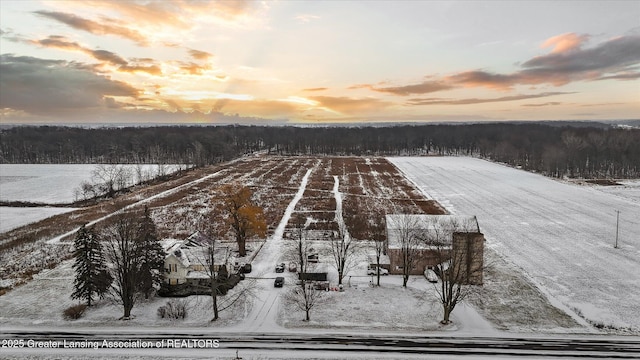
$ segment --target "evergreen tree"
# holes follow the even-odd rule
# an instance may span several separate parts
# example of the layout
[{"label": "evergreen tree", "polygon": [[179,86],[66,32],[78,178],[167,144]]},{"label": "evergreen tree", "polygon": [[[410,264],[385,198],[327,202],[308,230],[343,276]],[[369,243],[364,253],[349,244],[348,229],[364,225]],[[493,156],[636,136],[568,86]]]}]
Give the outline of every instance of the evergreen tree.
[{"label": "evergreen tree", "polygon": [[76,273],[74,284],[74,290],[71,296],[74,299],[79,299],[86,300],[87,306],[91,306],[92,298],[96,296],[102,297],[109,288],[112,279],[107,269],[101,245],[97,236],[92,228],[87,229],[83,224],[78,231],[74,242],[75,248],[74,254],[75,260],[73,267]]},{"label": "evergreen tree", "polygon": [[140,222],[138,243],[139,249],[139,283],[140,291],[144,293],[147,300],[156,286],[161,284],[162,280],[162,271],[166,254],[161,245],[158,238],[156,226],[149,213],[148,207],[145,206],[143,216]]}]

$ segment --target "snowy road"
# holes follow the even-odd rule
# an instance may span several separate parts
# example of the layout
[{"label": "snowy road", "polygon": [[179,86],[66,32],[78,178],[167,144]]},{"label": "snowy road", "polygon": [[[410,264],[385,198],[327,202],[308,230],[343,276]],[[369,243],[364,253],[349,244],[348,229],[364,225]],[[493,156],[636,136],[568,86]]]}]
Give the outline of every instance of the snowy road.
[{"label": "snowy road", "polygon": [[249,315],[242,323],[236,325],[231,329],[240,329],[244,331],[269,332],[280,328],[276,321],[278,316],[280,295],[287,288],[274,288],[273,279],[277,276],[283,276],[283,274],[275,274],[275,266],[280,260],[280,256],[285,252],[284,243],[282,238],[287,224],[294,210],[296,205],[303,195],[309,178],[313,170],[309,168],[303,178],[296,194],[287,207],[279,224],[275,230],[273,235],[267,240],[253,262],[253,271],[247,277],[257,277],[256,299],[252,311]]},{"label": "snowy road", "polygon": [[[307,358],[320,359],[361,359],[376,358],[399,359],[416,359],[470,356],[474,358],[485,358],[525,356],[538,359],[576,357],[601,358],[638,358],[640,354],[640,337],[625,338],[584,336],[569,338],[525,336],[501,337],[479,337],[427,335],[381,334],[352,334],[348,333],[318,334],[271,333],[267,335],[256,333],[232,333],[225,331],[192,332],[183,330],[150,332],[127,331],[116,334],[107,334],[96,330],[52,331],[3,330],[0,341],[13,343],[17,345],[3,348],[3,356],[35,356],[39,358],[56,358],[72,356],[98,358],[113,358],[143,356],[157,358],[186,358],[231,359],[237,353],[244,359],[302,359]],[[114,344],[120,347],[129,345],[133,349],[113,348]]]},{"label": "snowy road", "polygon": [[[567,184],[538,175],[478,159],[458,157],[430,157],[414,158],[407,157],[389,159],[428,196],[438,201],[452,213],[476,215],[488,245],[519,267],[559,308],[581,315],[593,324],[640,330],[640,205],[640,204],[593,188]],[[614,248],[616,225],[616,210],[620,211],[619,249]]]}]

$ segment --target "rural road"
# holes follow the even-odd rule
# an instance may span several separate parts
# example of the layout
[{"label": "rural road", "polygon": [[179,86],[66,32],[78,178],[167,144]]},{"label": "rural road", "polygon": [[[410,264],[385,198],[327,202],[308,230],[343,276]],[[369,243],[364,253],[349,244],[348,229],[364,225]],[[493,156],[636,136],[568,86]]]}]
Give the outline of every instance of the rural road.
[{"label": "rural road", "polygon": [[[24,345],[2,349],[2,354],[20,356],[41,354],[54,357],[67,356],[92,356],[109,349],[109,356],[126,355],[137,353],[153,356],[177,358],[184,357],[209,357],[226,358],[237,350],[249,360],[253,354],[262,358],[286,358],[313,354],[314,358],[329,356],[344,358],[382,356],[386,358],[413,358],[427,355],[450,356],[460,356],[465,355],[494,357],[533,356],[538,358],[573,357],[632,359],[640,357],[640,337],[572,336],[568,338],[521,335],[510,337],[465,337],[422,334],[418,335],[400,335],[352,333],[328,334],[291,332],[273,333],[230,333],[226,331],[172,329],[164,332],[147,329],[119,331],[107,333],[108,329],[93,330],[89,329],[61,331],[49,330],[2,329],[0,339],[4,345],[7,341],[19,344],[21,339]],[[113,349],[103,345],[105,341],[123,344],[150,344],[143,349]],[[95,344],[96,348],[69,348],[72,343]],[[202,346],[208,340],[209,345],[215,340],[216,347]],[[40,346],[49,346],[44,354]],[[57,348],[51,348],[53,343],[57,344]]]}]

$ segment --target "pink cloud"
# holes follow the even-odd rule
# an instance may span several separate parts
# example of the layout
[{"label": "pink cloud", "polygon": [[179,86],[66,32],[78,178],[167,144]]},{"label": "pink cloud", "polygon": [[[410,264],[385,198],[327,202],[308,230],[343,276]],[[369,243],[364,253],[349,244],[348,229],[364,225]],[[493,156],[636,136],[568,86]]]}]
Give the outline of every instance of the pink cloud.
[{"label": "pink cloud", "polygon": [[567,33],[555,36],[548,39],[541,45],[541,48],[547,48],[552,47],[551,53],[560,53],[579,49],[583,43],[585,43],[591,37],[588,35],[578,35],[574,33]]}]

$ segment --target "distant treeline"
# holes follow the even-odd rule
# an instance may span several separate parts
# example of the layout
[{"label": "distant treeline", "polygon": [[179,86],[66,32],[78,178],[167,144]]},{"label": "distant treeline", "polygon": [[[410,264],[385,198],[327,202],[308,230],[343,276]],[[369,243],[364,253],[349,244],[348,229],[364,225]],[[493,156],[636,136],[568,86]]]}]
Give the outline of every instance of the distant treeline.
[{"label": "distant treeline", "polygon": [[542,123],[528,124],[493,123],[487,124],[393,126],[389,127],[344,127],[196,126],[133,127],[89,129],[74,127],[14,127],[0,131],[0,163],[160,163],[187,164],[199,166],[221,162],[259,151],[282,155],[456,155],[475,156],[509,164],[555,177],[610,178],[632,178],[640,176],[640,129],[615,128],[599,124],[592,126],[560,126]]}]

